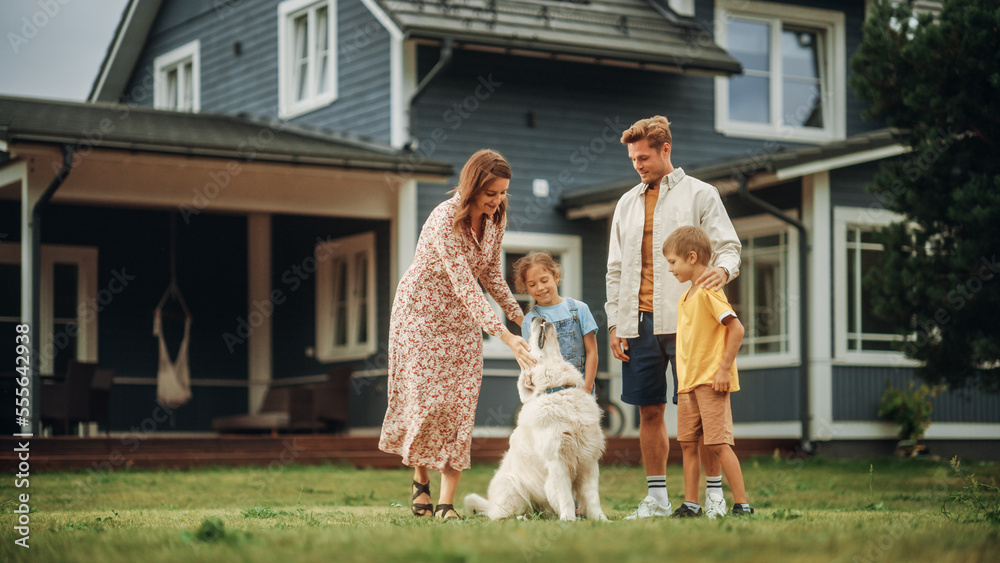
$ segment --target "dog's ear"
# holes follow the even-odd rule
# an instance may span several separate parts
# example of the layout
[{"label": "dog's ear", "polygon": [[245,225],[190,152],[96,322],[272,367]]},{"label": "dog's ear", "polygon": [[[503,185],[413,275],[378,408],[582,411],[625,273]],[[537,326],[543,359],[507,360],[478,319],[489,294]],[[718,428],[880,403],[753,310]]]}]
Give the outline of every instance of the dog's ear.
[{"label": "dog's ear", "polygon": [[517,381],[517,387],[519,396],[522,403],[525,403],[531,396],[534,392],[535,388],[535,384],[533,376],[534,368],[526,370],[522,370]]}]

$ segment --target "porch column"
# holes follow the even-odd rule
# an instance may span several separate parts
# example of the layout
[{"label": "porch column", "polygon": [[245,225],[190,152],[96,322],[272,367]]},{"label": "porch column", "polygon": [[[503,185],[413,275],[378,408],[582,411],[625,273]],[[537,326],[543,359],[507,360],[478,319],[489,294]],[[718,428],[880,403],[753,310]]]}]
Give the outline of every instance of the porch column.
[{"label": "porch column", "polygon": [[263,213],[252,213],[247,216],[248,250],[248,315],[256,312],[261,316],[259,325],[253,323],[254,328],[248,338],[248,358],[249,362],[248,383],[248,413],[258,414],[272,378],[272,314],[276,304],[271,300],[272,282],[271,278],[272,264],[272,238],[271,215]]},{"label": "porch column", "polygon": [[802,192],[804,221],[812,238],[809,263],[800,267],[809,267],[809,304],[802,304],[809,307],[810,328],[809,332],[810,408],[812,419],[810,440],[825,441],[834,438],[832,409],[833,405],[832,388],[832,327],[833,323],[831,306],[832,286],[832,212],[830,178],[828,170],[803,177]]},{"label": "porch column", "polygon": [[45,187],[41,185],[32,185],[26,174],[22,179],[21,256],[21,323],[29,326],[29,363],[30,369],[29,394],[30,400],[29,415],[29,425],[22,425],[22,432],[41,434],[40,414],[41,410],[40,387],[41,359],[42,353],[41,339],[44,332],[41,326],[41,305],[39,292],[41,275],[40,236],[40,225],[35,222],[34,208],[45,192]]},{"label": "porch column", "polygon": [[392,267],[394,271],[391,272],[393,293],[402,276],[413,262],[420,227],[417,223],[417,180],[410,179],[403,181],[399,187],[396,218],[394,226],[393,243],[396,259]]}]

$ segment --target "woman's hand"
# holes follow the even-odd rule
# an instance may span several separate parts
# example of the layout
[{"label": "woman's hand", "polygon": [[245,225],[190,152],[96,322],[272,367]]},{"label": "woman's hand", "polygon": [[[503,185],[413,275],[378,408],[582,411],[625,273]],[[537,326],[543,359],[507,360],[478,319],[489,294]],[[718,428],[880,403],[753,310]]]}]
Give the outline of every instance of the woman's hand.
[{"label": "woman's hand", "polygon": [[506,329],[500,339],[511,349],[518,363],[522,370],[530,369],[536,362],[535,358],[531,355],[529,347],[527,343],[522,337],[515,335]]}]

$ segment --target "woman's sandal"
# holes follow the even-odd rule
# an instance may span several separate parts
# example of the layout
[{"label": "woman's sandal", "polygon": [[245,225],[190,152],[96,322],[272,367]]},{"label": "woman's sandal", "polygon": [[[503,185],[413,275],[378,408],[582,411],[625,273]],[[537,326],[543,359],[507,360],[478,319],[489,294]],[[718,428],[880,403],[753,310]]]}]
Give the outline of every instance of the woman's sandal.
[{"label": "woman's sandal", "polygon": [[[411,510],[415,516],[426,516],[432,514],[433,510],[433,504],[427,503],[428,504],[412,502]],[[430,483],[421,484],[414,480],[412,484],[414,491],[412,499],[414,501],[422,494],[426,494],[430,499]]]},{"label": "woman's sandal", "polygon": [[438,504],[434,512],[434,517],[443,520],[461,520],[462,518],[455,510],[452,504]]}]

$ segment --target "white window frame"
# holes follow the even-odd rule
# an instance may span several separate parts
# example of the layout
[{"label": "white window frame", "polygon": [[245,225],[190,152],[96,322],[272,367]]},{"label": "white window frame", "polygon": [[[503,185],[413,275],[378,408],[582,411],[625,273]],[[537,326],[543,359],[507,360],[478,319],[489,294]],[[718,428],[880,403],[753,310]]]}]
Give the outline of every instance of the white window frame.
[{"label": "white window frame", "polygon": [[904,216],[887,210],[874,208],[859,208],[835,206],[833,212],[834,286],[834,318],[835,362],[839,364],[860,364],[878,366],[894,366],[907,367],[920,366],[920,362],[906,358],[903,352],[848,350],[848,332],[847,328],[848,308],[855,305],[848,302],[847,256],[848,252],[847,233],[849,228],[857,227],[873,229],[904,220]]},{"label": "white window frame", "polygon": [[[365,358],[375,353],[377,348],[377,319],[378,299],[376,281],[376,239],[374,231],[321,242],[316,247],[316,358],[321,361],[345,361]],[[348,286],[346,293],[349,297],[347,308],[347,326],[348,336],[346,345],[335,346],[336,304],[334,297],[334,258],[349,257],[346,261]],[[367,260],[366,293],[368,297],[366,342],[358,342],[356,338],[360,319],[357,295],[355,263],[352,257],[364,252]]]},{"label": "white window frame", "polygon": [[[328,105],[338,98],[337,60],[339,51],[337,47],[337,2],[333,0],[287,0],[278,5],[278,50],[279,116],[286,119],[300,115]],[[315,38],[316,10],[321,7],[327,7],[328,42],[327,71],[330,82],[329,92],[316,93],[315,77],[316,45],[314,40],[310,40],[308,46],[309,69],[306,89],[309,94],[301,101],[295,101],[294,60],[294,19],[305,13],[309,14],[308,20],[309,38]]]},{"label": "white window frame", "polygon": [[[769,92],[771,122],[767,124],[743,122],[729,119],[729,77],[721,76],[715,78],[716,108],[716,129],[727,136],[771,139],[775,138],[805,142],[827,142],[846,138],[846,55],[845,18],[842,12],[772,3],[741,0],[716,0],[715,36],[717,44],[726,50],[728,39],[728,24],[733,18],[771,23],[771,44],[770,63],[771,81]],[[820,80],[825,89],[823,93],[823,128],[794,127],[783,123],[783,110],[781,100],[782,63],[780,49],[773,47],[780,44],[781,30],[783,24],[814,28],[822,33],[826,42],[825,71]]]},{"label": "white window frame", "polygon": [[[198,113],[200,109],[200,40],[194,40],[154,59],[154,108],[160,109]],[[191,107],[173,106],[168,105],[168,85],[167,74],[173,70],[178,70],[178,102],[180,102],[185,85],[184,73],[179,70],[186,64],[190,64],[192,68],[192,92]]]},{"label": "white window frame", "polygon": [[[545,251],[559,255],[559,262],[563,270],[563,276],[560,282],[560,296],[581,299],[582,255],[582,243],[579,236],[513,231],[507,231],[504,236],[502,247],[501,268],[506,271],[507,253],[521,253],[535,251]],[[513,352],[498,338],[487,335],[484,338],[484,359],[514,359]],[[487,292],[487,298],[497,315],[506,322],[507,316]]]},{"label": "white window frame", "polygon": [[[740,369],[793,366],[800,364],[800,322],[799,309],[802,305],[799,280],[799,230],[771,215],[756,215],[749,217],[734,219],[732,222],[741,239],[781,234],[786,234],[786,251],[785,262],[787,279],[784,291],[786,322],[788,334],[788,349],[782,352],[760,353],[750,355],[742,353],[737,356],[737,364]],[[728,284],[745,283],[753,273],[741,262],[740,275]],[[793,218],[798,219],[798,210],[789,210],[784,213]]]},{"label": "white window frame", "polygon": [[[54,371],[53,361],[54,299],[54,264],[74,264],[77,268],[77,314],[76,318],[77,360],[83,362],[98,362],[98,313],[97,308],[98,286],[98,251],[97,247],[60,245],[43,245],[41,249],[40,278],[40,295],[35,297],[39,300],[41,327],[33,332],[41,345],[39,366],[40,374],[52,375]],[[0,244],[0,263],[21,266],[21,246],[17,244]]]}]

